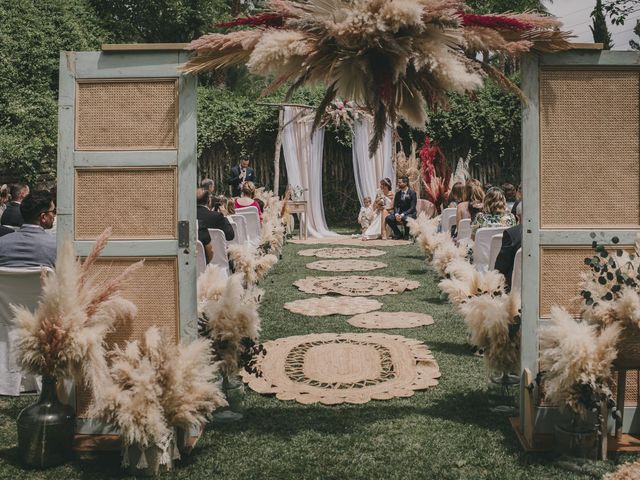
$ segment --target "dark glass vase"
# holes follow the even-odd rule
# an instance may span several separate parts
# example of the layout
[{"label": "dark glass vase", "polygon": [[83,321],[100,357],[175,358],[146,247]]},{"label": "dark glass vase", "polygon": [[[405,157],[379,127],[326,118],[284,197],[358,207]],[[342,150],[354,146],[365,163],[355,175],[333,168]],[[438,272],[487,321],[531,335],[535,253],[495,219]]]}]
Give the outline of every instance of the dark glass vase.
[{"label": "dark glass vase", "polygon": [[50,376],[43,376],[42,389],[38,402],[22,410],[17,418],[18,440],[18,449],[20,458],[26,466],[36,468],[45,468],[61,464],[70,458],[72,451],[75,428],[75,414],[73,408],[60,402],[57,395],[56,379]]}]

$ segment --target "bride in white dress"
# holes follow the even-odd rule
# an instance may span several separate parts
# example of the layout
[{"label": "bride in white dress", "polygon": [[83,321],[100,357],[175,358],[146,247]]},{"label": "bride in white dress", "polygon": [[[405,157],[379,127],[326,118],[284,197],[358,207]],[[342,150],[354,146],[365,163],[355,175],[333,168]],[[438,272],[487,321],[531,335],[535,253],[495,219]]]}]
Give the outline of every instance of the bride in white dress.
[{"label": "bride in white dress", "polygon": [[377,193],[374,203],[374,210],[376,211],[376,215],[369,227],[362,236],[362,240],[387,239],[387,231],[385,221],[386,216],[393,210],[394,194],[391,181],[389,178],[385,178],[380,181],[380,189]]}]

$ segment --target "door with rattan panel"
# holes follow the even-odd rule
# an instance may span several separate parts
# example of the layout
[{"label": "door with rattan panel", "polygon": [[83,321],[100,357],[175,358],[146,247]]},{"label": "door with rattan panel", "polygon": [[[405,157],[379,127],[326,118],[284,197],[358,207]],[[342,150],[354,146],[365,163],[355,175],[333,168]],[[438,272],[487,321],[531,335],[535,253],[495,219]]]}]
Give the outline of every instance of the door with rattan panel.
[{"label": "door with rattan panel", "polygon": [[[640,223],[640,52],[574,50],[569,52],[529,56],[523,63],[523,88],[528,99],[523,118],[523,204],[522,319],[522,366],[536,375],[538,371],[538,330],[548,320],[552,305],[562,305],[575,315],[579,313],[579,277],[586,267],[584,259],[593,255],[592,242],[611,244],[612,238],[619,237],[619,248],[632,248]],[[557,421],[558,409],[546,405],[538,398],[535,422],[535,432],[549,432]],[[629,384],[625,401],[625,431],[640,431],[640,425],[633,424],[637,401],[636,388]]]},{"label": "door with rattan panel", "polygon": [[[108,342],[122,344],[127,340],[140,339],[150,326],[157,325],[172,340],[195,338],[197,332],[196,305],[196,247],[195,226],[196,144],[196,78],[179,75],[178,66],[187,59],[183,51],[143,51],[113,52],[61,52],[60,61],[58,192],[58,246],[65,239],[72,239],[77,255],[84,256],[89,252],[97,236],[109,226],[112,230],[111,240],[94,269],[97,276],[113,276],[140,259],[145,259],[144,265],[127,284],[124,295],[138,306],[138,316],[130,325],[120,327],[109,337]],[[78,386],[74,398],[77,412],[79,433],[106,433],[104,426],[92,423],[85,415],[92,392]]]}]

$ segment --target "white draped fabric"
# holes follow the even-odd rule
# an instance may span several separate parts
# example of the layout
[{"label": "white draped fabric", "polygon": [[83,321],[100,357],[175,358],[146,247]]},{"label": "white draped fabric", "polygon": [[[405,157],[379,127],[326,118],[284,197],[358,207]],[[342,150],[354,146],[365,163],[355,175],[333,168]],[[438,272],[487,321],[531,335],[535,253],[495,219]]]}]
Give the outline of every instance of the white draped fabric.
[{"label": "white draped fabric", "polygon": [[282,134],[284,155],[287,172],[288,183],[293,186],[299,186],[306,190],[305,195],[307,202],[308,217],[307,221],[309,237],[318,238],[339,236],[327,228],[323,205],[322,182],[322,171],[324,136],[324,129],[319,129],[311,136],[313,119],[308,115],[309,111],[303,108],[293,107],[284,107],[284,126]]},{"label": "white draped fabric", "polygon": [[355,123],[354,128],[352,147],[353,166],[357,192],[362,206],[364,197],[369,196],[373,201],[379,188],[379,181],[386,177],[391,179],[393,187],[395,187],[395,173],[393,165],[392,156],[393,141],[391,129],[387,127],[383,139],[382,143],[373,157],[369,157],[369,143],[372,136],[372,125],[369,119],[365,117]]}]

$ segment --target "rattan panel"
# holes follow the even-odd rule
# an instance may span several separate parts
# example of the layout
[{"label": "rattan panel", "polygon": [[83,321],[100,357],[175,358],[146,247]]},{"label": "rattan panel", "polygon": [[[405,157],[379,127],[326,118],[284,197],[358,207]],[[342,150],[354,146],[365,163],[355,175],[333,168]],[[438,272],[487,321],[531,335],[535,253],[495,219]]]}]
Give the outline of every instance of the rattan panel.
[{"label": "rattan panel", "polygon": [[[625,400],[624,404],[627,406],[637,406],[640,395],[640,371],[636,370],[629,370],[627,372],[625,394]],[[553,404],[544,400],[544,379],[540,385],[538,401],[538,406],[549,407],[555,406]],[[617,373],[614,372],[614,384],[612,387],[614,398],[617,403],[617,391],[615,383],[617,379]]]},{"label": "rattan panel", "polygon": [[640,143],[639,126],[640,104],[640,74],[636,71],[541,71],[540,86],[541,206],[541,228],[593,226],[633,227],[640,225]]},{"label": "rattan panel", "polygon": [[[126,340],[140,340],[148,328],[154,325],[162,329],[165,334],[175,341],[179,340],[179,318],[177,262],[175,258],[147,258],[143,267],[132,275],[123,293],[124,297],[132,301],[138,308],[138,316],[131,324],[118,327],[116,331],[108,336],[108,343],[123,345]],[[112,278],[120,273],[129,265],[139,260],[139,258],[117,259],[102,258],[96,263],[92,272],[99,278]],[[81,416],[85,413],[91,398],[91,392],[84,388],[78,388],[76,398],[78,415]]]},{"label": "rattan panel", "polygon": [[75,238],[79,240],[93,240],[107,227],[113,227],[112,239],[176,239],[177,219],[176,204],[177,200],[176,181],[176,170],[172,168],[158,169],[81,169],[76,171],[75,204]]},{"label": "rattan panel", "polygon": [[76,137],[75,141],[77,150],[138,150],[175,149],[177,142],[177,92],[175,80],[148,80],[138,81],[83,82],[77,84],[76,113]]},{"label": "rattan panel", "polygon": [[584,263],[584,258],[593,256],[593,250],[589,248],[545,248],[540,249],[540,318],[549,318],[551,307],[555,305],[565,306],[571,313],[578,315],[579,311],[579,301],[578,301],[580,273],[589,270]]}]

